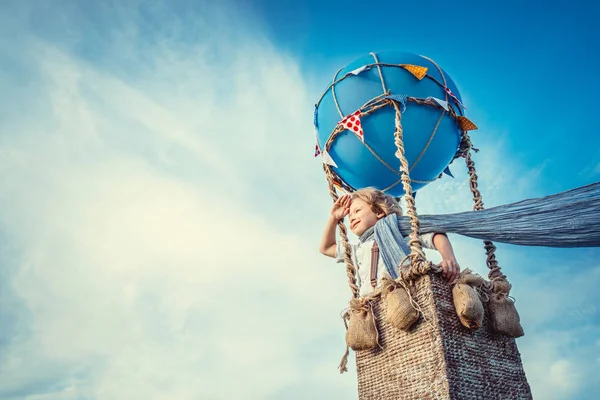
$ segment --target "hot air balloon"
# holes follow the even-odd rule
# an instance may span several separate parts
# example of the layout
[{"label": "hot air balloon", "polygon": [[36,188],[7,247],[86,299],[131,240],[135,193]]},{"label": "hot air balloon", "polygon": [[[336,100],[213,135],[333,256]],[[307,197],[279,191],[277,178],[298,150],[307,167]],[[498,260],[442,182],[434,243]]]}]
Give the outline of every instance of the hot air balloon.
[{"label": "hot air balloon", "polygon": [[[478,127],[464,115],[466,109],[456,85],[447,73],[431,58],[404,52],[383,52],[362,57],[339,69],[315,106],[314,122],[317,133],[315,156],[321,155],[332,201],[338,200],[338,189],[348,192],[371,186],[397,198],[404,196],[407,205],[406,216],[391,216],[400,236],[410,236],[410,253],[398,266],[398,277],[365,296],[360,296],[355,280],[356,271],[343,219],[337,222],[343,246],[348,280],[353,296],[343,317],[346,328],[346,352],[339,367],[344,373],[350,348],[356,352],[359,399],[431,398],[458,399],[484,398],[532,399],[515,338],[524,335],[517,311],[509,294],[512,287],[496,259],[494,241],[520,245],[559,247],[600,247],[600,182],[554,195],[496,207],[485,210],[479,188],[469,132]],[[483,240],[489,274],[487,280],[464,269],[460,281],[448,285],[439,275],[440,269],[427,259],[421,248],[419,233],[454,233]],[[417,215],[413,193],[449,172],[448,166],[457,158],[465,158],[474,202],[473,211],[443,215]],[[390,321],[397,320],[400,310],[402,315],[418,315],[408,330],[399,329]],[[478,309],[476,318],[463,312]],[[377,260],[377,252],[373,251],[372,260]]]},{"label": "hot air balloon", "polygon": [[316,155],[321,154],[337,185],[351,190],[368,186],[377,188],[395,197],[404,195],[399,159],[396,155],[399,133],[407,162],[412,190],[416,191],[439,178],[443,171],[449,172],[448,165],[460,155],[461,132],[478,128],[464,116],[464,106],[457,86],[448,74],[430,58],[405,52],[370,53],[354,61],[336,72],[331,83],[316,104],[314,118],[317,134]]}]

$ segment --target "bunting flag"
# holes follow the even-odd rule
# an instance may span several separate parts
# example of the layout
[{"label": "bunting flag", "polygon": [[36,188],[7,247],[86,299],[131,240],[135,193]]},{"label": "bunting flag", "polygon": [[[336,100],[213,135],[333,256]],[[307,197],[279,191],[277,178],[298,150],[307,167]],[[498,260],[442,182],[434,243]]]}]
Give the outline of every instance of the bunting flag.
[{"label": "bunting flag", "polygon": [[326,150],[323,150],[322,155],[323,163],[337,168],[337,165],[333,160],[329,154]]},{"label": "bunting flag", "polygon": [[442,100],[431,96],[426,99],[431,100],[432,100],[439,104],[445,111],[449,111],[448,101]]},{"label": "bunting flag", "polygon": [[360,139],[360,140],[364,142],[364,135],[360,118],[361,113],[359,109],[353,113],[349,115],[342,119],[338,124],[341,125],[348,130],[356,134]]},{"label": "bunting flag", "polygon": [[444,88],[445,92],[449,95],[461,106],[466,109],[466,108],[460,101],[452,92],[446,85]]},{"label": "bunting flag", "polygon": [[350,72],[350,74],[357,75],[366,70],[369,69],[368,66],[362,66]]},{"label": "bunting flag", "polygon": [[458,119],[458,124],[461,130],[464,131],[477,130],[478,128],[475,124],[466,117],[464,116],[459,116]]},{"label": "bunting flag", "polygon": [[416,65],[408,64],[401,64],[400,66],[407,70],[408,71],[419,80],[423,79],[426,75],[429,68]]},{"label": "bunting flag", "polygon": [[390,94],[392,95],[388,95],[385,97],[401,103],[402,107],[402,108],[401,112],[405,112],[406,108],[406,104],[408,97],[407,95],[397,94]]},{"label": "bunting flag", "polygon": [[449,166],[448,166],[444,169],[443,173],[444,173],[450,176],[450,177],[454,178],[454,177],[451,172],[449,168]]},{"label": "bunting flag", "polygon": [[318,129],[318,107],[319,106],[315,105],[313,121],[315,129]]},{"label": "bunting flag", "polygon": [[315,152],[314,157],[316,157],[320,155],[321,154],[318,143],[317,143],[315,147]]}]

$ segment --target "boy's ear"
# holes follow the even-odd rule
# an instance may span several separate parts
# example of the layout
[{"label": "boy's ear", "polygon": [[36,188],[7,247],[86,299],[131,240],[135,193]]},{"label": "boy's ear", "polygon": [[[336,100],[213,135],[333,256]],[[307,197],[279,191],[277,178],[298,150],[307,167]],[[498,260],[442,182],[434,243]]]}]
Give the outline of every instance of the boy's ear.
[{"label": "boy's ear", "polygon": [[383,212],[378,213],[376,214],[378,219],[380,219],[384,217],[385,217],[385,213]]}]

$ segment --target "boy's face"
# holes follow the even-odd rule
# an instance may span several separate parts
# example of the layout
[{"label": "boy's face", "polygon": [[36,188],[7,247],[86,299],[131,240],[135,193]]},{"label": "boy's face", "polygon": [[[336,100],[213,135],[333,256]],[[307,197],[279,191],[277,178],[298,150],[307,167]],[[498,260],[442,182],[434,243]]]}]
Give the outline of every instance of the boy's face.
[{"label": "boy's face", "polygon": [[379,219],[385,215],[382,213],[377,214],[373,212],[370,205],[364,201],[358,198],[352,200],[349,217],[350,217],[350,228],[353,233],[358,236],[362,234],[368,229],[375,225]]}]

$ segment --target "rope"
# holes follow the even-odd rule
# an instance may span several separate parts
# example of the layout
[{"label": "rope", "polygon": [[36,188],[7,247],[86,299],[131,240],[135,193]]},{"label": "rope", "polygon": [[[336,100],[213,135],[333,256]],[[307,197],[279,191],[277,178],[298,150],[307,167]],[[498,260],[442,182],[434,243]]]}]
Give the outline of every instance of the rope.
[{"label": "rope", "polygon": [[411,223],[411,232],[409,236],[409,245],[412,253],[408,256],[411,262],[407,272],[403,267],[400,272],[400,278],[407,280],[412,280],[416,277],[426,273],[433,269],[433,265],[430,261],[426,261],[426,258],[422,250],[422,242],[419,235],[420,231],[420,223],[417,214],[415,204],[415,200],[412,194],[412,190],[410,182],[408,162],[405,155],[403,140],[403,131],[401,123],[401,119],[402,115],[399,107],[396,102],[391,102],[396,111],[395,120],[395,129],[394,136],[397,149],[396,156],[400,161],[400,169],[402,173],[402,180],[407,206],[407,214]]},{"label": "rope", "polygon": [[443,110],[439,118],[438,119],[436,124],[431,135],[430,136],[428,141],[415,161],[409,170],[409,173],[414,168],[424,155],[429,146],[433,139],[445,114],[445,110]]},{"label": "rope", "polygon": [[[343,220],[338,221],[338,226],[344,249],[344,260],[346,264],[346,269],[349,285],[354,299],[359,297],[359,289],[356,283],[356,277],[355,279],[356,270],[353,264],[351,254],[352,254],[352,250],[348,240],[347,230]],[[333,183],[333,178],[326,168],[326,173],[330,194],[334,202],[338,200],[338,196]]]},{"label": "rope", "polygon": [[[447,84],[445,76],[442,69],[441,69],[436,62],[431,59],[425,56],[420,56],[428,60],[432,63],[434,64],[434,65],[438,70],[442,78],[443,82],[443,87],[447,87]],[[449,95],[446,91],[445,93],[445,99],[448,103],[449,99]],[[437,82],[437,80],[433,79],[433,80]]]},{"label": "rope", "polygon": [[[468,170],[470,178],[469,179],[470,188],[473,195],[474,204],[473,210],[483,210],[484,208],[482,197],[478,189],[478,177],[476,171],[475,164],[472,159],[471,153],[472,143],[468,134],[465,130],[463,133],[463,144],[466,149],[465,160]],[[496,248],[491,241],[483,240],[484,246],[487,255],[486,264],[490,271],[488,275],[492,288],[497,285],[498,280],[506,282],[506,277],[501,271],[501,269],[496,259],[495,252]]]},{"label": "rope", "polygon": [[[389,190],[398,184],[402,182],[402,178],[400,178],[389,186],[381,190],[383,191],[381,192],[385,192]],[[421,183],[430,183],[435,181],[435,179],[433,180],[425,181],[413,179],[409,179],[412,181],[410,182]]]},{"label": "rope", "polygon": [[[348,72],[338,79],[334,78],[335,80],[326,88],[324,92],[316,103],[317,107],[325,96],[328,90],[340,82],[344,80],[349,77],[354,76],[353,72]],[[367,70],[375,66],[380,67],[392,67],[404,69],[403,64],[396,64],[382,63],[376,62],[378,63],[373,63],[362,66]],[[336,74],[336,78],[339,73],[343,68],[340,68]],[[383,90],[386,92],[386,89]]]},{"label": "rope", "polygon": [[[392,100],[384,98],[384,94],[372,99],[366,103],[359,109],[361,110],[360,117],[368,115],[392,103]],[[365,142],[362,143],[372,155],[385,167],[390,171],[398,176],[400,178],[388,187],[382,190],[384,192],[392,188],[401,182],[401,174],[384,160]],[[331,145],[338,135],[346,129],[338,125],[337,125],[328,138],[324,147],[326,151],[329,151]],[[411,182],[428,184],[436,180],[421,180],[411,179]],[[420,104],[426,104],[441,108],[440,106],[429,101],[418,100]],[[442,114],[428,143],[428,146],[436,132],[436,131],[443,116]],[[424,154],[426,148],[423,151]]]},{"label": "rope", "polygon": [[[435,61],[428,57],[422,55],[420,56],[431,62],[438,70],[441,76],[443,81],[443,85],[436,79],[432,76],[428,74],[427,77],[434,81],[435,82],[439,85],[444,87],[446,101],[449,101],[449,93],[445,90],[448,88],[447,83],[444,72],[443,71]],[[458,106],[460,114],[462,115],[462,110]],[[462,103],[458,105],[462,106]],[[454,100],[458,101],[457,99]]]},{"label": "rope", "polygon": [[[332,87],[331,85],[332,93],[332,97],[336,106],[336,108],[340,116],[340,118],[344,118],[344,116],[340,108],[335,91],[335,87],[334,83]],[[342,69],[341,67],[336,73],[334,76],[333,82],[335,83],[337,78],[337,76]],[[320,103],[317,103],[317,107],[318,105]]]},{"label": "rope", "polygon": [[371,52],[370,55],[372,55],[377,65],[378,70],[382,85],[383,93],[387,93],[387,91],[384,79],[382,72],[382,70],[377,57],[375,53]]},{"label": "rope", "polygon": [[[443,86],[445,87],[447,86],[447,82],[444,74],[443,71],[435,61],[428,57],[422,55],[420,56],[431,62],[438,70],[442,78],[443,82]],[[448,95],[446,92],[446,100],[448,100]]]},{"label": "rope", "polygon": [[[377,66],[382,85],[383,93],[368,101],[360,108],[360,117],[371,114],[384,107],[391,105],[395,108],[395,124],[394,141],[397,148],[395,155],[400,161],[400,170],[393,168],[384,160],[365,142],[362,143],[374,157],[383,165],[400,178],[387,188],[383,189],[384,192],[401,182],[404,189],[407,206],[407,212],[411,225],[411,231],[408,244],[412,252],[401,262],[398,280],[405,282],[413,282],[421,276],[431,271],[438,272],[442,269],[434,266],[432,262],[427,261],[422,249],[423,245],[420,239],[420,224],[416,210],[415,201],[412,191],[411,182],[422,183],[429,183],[436,180],[422,181],[411,179],[409,173],[415,166],[409,167],[405,154],[403,139],[403,130],[401,122],[402,114],[398,102],[389,98],[382,72],[381,66],[404,68],[400,65],[380,63],[374,53],[370,53],[375,60],[375,64],[369,64],[366,68]],[[354,299],[359,297],[359,289],[356,283],[356,270],[352,260],[352,250],[348,240],[347,229],[344,223],[342,219],[338,222],[344,253],[344,257],[349,285]],[[446,112],[457,121],[458,115],[451,106],[447,112],[440,104],[433,100],[411,97],[407,97],[405,101],[433,107],[442,111],[438,120],[427,143],[415,163],[419,162],[431,143]],[[323,163],[330,194],[334,202],[338,199],[335,184],[349,192],[355,191],[328,165]],[[494,254],[495,248],[491,242],[486,242],[486,249],[488,253],[488,267],[494,277],[502,276],[497,265]],[[351,71],[338,79],[341,68],[336,73],[330,86],[335,104],[340,117],[344,117],[336,97],[335,84],[352,75]],[[327,152],[339,134],[346,130],[342,125],[337,125],[325,143],[324,148]],[[476,191],[476,176],[473,169],[474,183],[470,187]],[[402,267],[406,259],[410,261],[406,269]],[[473,194],[480,199],[480,195],[478,191]],[[445,85],[444,73],[440,70]],[[325,93],[317,103],[317,108]],[[439,69],[436,63],[429,59]]]},{"label": "rope", "polygon": [[[395,186],[402,182],[402,179],[400,178],[389,186],[383,189],[382,188],[382,192],[385,192],[389,190]],[[420,180],[412,179],[411,177],[410,181],[416,183],[425,183],[425,184],[434,182],[437,178],[433,180],[424,181]],[[398,197],[395,197],[396,201],[400,201],[401,197],[402,196]]]},{"label": "rope", "polygon": [[[332,88],[336,85],[349,77],[354,76],[353,72],[348,72],[338,79],[337,76],[343,68],[340,68],[337,72],[332,83],[328,85],[317,102],[316,105],[317,107],[326,95],[328,90]],[[377,62],[369,64],[363,66],[365,71],[373,67],[390,67],[404,69],[404,64],[397,64],[383,63]],[[441,68],[432,60],[424,56],[420,56],[432,62],[438,69],[442,75],[444,83],[440,82],[434,77],[426,73],[427,78],[435,82],[440,86],[444,87],[446,82],[443,72],[441,72]],[[384,93],[387,93],[387,90],[383,84]],[[448,95],[446,92],[446,100],[448,100]]]},{"label": "rope", "polygon": [[[395,110],[395,131],[394,136],[397,149],[396,156],[400,161],[400,172],[392,169],[401,179],[394,184],[402,182],[404,188],[407,205],[407,213],[411,222],[411,233],[409,237],[409,245],[412,251],[407,257],[410,261],[409,268],[400,268],[399,281],[412,282],[430,271],[440,272],[431,262],[426,260],[419,235],[420,225],[415,206],[415,200],[412,194],[411,181],[409,174],[409,166],[405,154],[403,139],[403,131],[401,122],[402,114],[397,101],[379,96],[365,104],[367,110],[361,111],[361,116],[369,114],[381,108],[391,104]],[[356,270],[351,257],[352,251],[348,240],[347,229],[342,219],[338,224],[344,251],[344,257],[349,285],[354,298],[359,297],[359,289],[356,283]],[[334,173],[329,165],[323,164],[328,184],[330,194],[334,202],[339,198],[335,188]],[[325,144],[325,150],[329,150],[332,143],[339,134],[345,130],[342,126],[337,125]],[[374,156],[387,167],[391,169],[374,151],[367,146]],[[438,107],[428,100],[419,100],[420,103]],[[435,135],[439,121],[429,140]],[[440,119],[444,116],[443,112]]]}]

